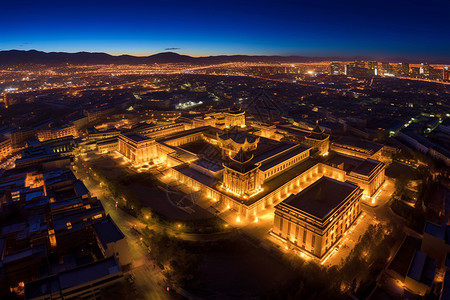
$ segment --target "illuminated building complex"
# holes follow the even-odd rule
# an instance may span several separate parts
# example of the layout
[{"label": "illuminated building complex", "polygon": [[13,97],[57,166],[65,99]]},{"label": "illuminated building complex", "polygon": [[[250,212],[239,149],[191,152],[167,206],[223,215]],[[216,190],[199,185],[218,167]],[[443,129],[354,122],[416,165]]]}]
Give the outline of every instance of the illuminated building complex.
[{"label": "illuminated building complex", "polygon": [[[259,214],[267,212],[266,208],[274,206],[292,195],[296,195],[323,176],[329,177],[341,182],[350,181],[359,186],[367,197],[372,196],[379,188],[384,181],[384,163],[368,158],[361,158],[330,151],[329,137],[318,125],[303,138],[304,144],[276,140],[268,137],[274,134],[265,132],[265,127],[270,131],[272,127],[259,125],[255,127],[245,124],[245,112],[235,108],[225,111],[194,118],[191,123],[185,121],[183,125],[167,126],[167,128],[148,130],[148,136],[134,133],[120,134],[118,151],[137,164],[152,161],[164,164],[169,168],[166,177],[183,184],[202,194],[213,201],[218,208],[229,209],[236,212],[240,219],[257,220]],[[326,186],[331,180],[323,182]],[[170,133],[164,134],[167,129]]]}]

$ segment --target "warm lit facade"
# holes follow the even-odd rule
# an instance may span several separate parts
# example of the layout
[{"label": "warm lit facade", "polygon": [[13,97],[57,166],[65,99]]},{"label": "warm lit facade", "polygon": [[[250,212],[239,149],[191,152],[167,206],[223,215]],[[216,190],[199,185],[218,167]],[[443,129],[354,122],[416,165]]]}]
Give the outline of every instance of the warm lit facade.
[{"label": "warm lit facade", "polygon": [[4,138],[0,137],[0,161],[9,156],[12,152],[11,139],[9,138]]},{"label": "warm lit facade", "polygon": [[366,141],[363,142],[358,140],[348,139],[343,138],[336,141],[333,141],[330,146],[331,150],[346,155],[352,156],[359,157],[364,159],[369,158],[376,160],[381,160],[383,157],[382,153],[383,149],[383,145],[377,143]]},{"label": "warm lit facade", "polygon": [[40,130],[36,132],[36,135],[39,141],[45,141],[69,136],[78,137],[78,132],[75,126],[76,125],[70,125],[64,127],[56,128],[52,129]]},{"label": "warm lit facade", "polygon": [[307,136],[306,135],[303,142],[307,145],[317,149],[318,150],[320,155],[327,155],[329,150],[330,145],[329,144],[329,135],[325,134],[323,129],[319,128],[318,120],[315,127]]},{"label": "warm lit facade", "polygon": [[260,164],[256,164],[252,162],[253,156],[249,156],[242,148],[227,164],[223,164],[225,168],[223,176],[223,188],[227,191],[245,199],[260,191],[261,191],[261,182],[259,174],[259,168]]},{"label": "warm lit facade", "polygon": [[224,117],[224,124],[226,128],[237,127],[241,127],[245,126],[245,112],[236,106],[234,106],[227,111],[223,113]]},{"label": "warm lit facade", "polygon": [[211,126],[222,129],[230,128],[235,127],[240,127],[242,128],[246,126],[245,111],[235,105],[224,112],[218,112],[206,114],[205,116],[201,117],[197,117],[193,119],[193,128],[197,127],[206,126]]},{"label": "warm lit facade", "polygon": [[120,134],[118,144],[118,151],[134,163],[143,163],[148,162],[157,157],[156,149],[156,145],[154,140],[140,134],[134,133],[126,133],[124,134]]},{"label": "warm lit facade", "polygon": [[[182,125],[171,124],[165,127],[146,128],[146,135],[157,133],[158,138],[154,139],[131,133],[120,134],[118,151],[135,163],[143,163],[152,161],[169,167],[166,178],[187,186],[194,191],[200,191],[206,197],[212,200],[215,207],[220,210],[229,209],[243,220],[256,220],[258,216],[267,212],[267,208],[276,205],[293,194],[297,194],[324,176],[343,182],[348,180],[360,186],[368,197],[373,195],[384,181],[384,164],[375,160],[346,156],[343,163],[336,159],[345,156],[329,151],[329,137],[318,125],[307,134],[309,146],[296,142],[283,141],[279,138],[269,138],[260,133],[268,128],[276,129],[261,123],[255,128],[250,124],[245,126],[245,114],[239,110],[230,110],[226,113],[222,112],[210,114],[204,118],[195,117],[189,125],[188,120],[182,120]],[[227,129],[221,120],[226,114],[240,124]],[[136,149],[146,149],[146,154],[136,155]],[[241,120],[241,113],[244,114],[244,121]]]},{"label": "warm lit facade", "polygon": [[322,258],[344,234],[350,227],[361,212],[360,201],[362,194],[362,190],[357,186],[348,182],[343,182],[327,177],[322,177],[300,193],[292,195],[275,207],[274,225],[271,234],[281,239],[286,242],[293,248],[310,254],[318,258]]},{"label": "warm lit facade", "polygon": [[368,159],[363,159],[337,153],[331,152],[328,158],[323,162],[330,173],[343,173],[344,179],[354,183],[361,187],[364,191],[364,196],[373,196],[379,189],[385,181],[385,164],[382,162],[367,158]]}]

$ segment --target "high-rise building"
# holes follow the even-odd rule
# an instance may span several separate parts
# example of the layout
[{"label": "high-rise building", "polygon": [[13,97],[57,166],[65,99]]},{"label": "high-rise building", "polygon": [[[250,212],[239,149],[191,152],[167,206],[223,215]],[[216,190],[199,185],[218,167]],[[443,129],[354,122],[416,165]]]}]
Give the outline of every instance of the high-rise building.
[{"label": "high-rise building", "polygon": [[408,76],[409,74],[409,64],[407,63],[398,63],[396,70],[396,75],[399,76]]},{"label": "high-rise building", "polygon": [[420,74],[427,78],[431,75],[430,74],[431,66],[426,62],[424,63],[422,63],[420,69]]},{"label": "high-rise building", "polygon": [[363,61],[355,61],[355,62],[347,64],[345,67],[345,73],[347,76],[358,77],[356,78],[363,77],[370,77],[374,75],[373,71],[366,68],[365,67],[365,62]]},{"label": "high-rise building", "polygon": [[368,61],[368,68],[371,69],[378,69],[378,62],[376,61]]},{"label": "high-rise building", "polygon": [[389,62],[383,62],[381,65],[381,71],[382,75],[389,76],[389,75],[393,75],[393,69]]},{"label": "high-rise building", "polygon": [[355,67],[360,68],[365,68],[365,61],[361,60],[362,61],[356,61],[354,62],[355,66]]},{"label": "high-rise building", "polygon": [[339,62],[331,62],[330,66],[330,70],[329,71],[330,75],[339,75],[340,73],[340,66]]},{"label": "high-rise building", "polygon": [[376,76],[381,74],[379,74],[379,69],[378,62],[376,61],[368,61],[368,69],[370,70],[369,72],[374,75]]},{"label": "high-rise building", "polygon": [[446,81],[450,81],[450,68],[447,66],[445,66],[443,72],[443,80]]}]

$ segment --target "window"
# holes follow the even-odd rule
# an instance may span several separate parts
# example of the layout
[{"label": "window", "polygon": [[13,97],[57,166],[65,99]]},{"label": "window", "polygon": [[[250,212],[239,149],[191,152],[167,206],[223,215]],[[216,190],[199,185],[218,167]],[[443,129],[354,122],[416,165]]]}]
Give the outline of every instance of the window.
[{"label": "window", "polygon": [[306,239],[307,233],[306,229],[304,229],[303,236],[303,244],[306,243]]},{"label": "window", "polygon": [[313,233],[312,238],[311,245],[311,249],[314,250],[315,244],[315,236]]}]

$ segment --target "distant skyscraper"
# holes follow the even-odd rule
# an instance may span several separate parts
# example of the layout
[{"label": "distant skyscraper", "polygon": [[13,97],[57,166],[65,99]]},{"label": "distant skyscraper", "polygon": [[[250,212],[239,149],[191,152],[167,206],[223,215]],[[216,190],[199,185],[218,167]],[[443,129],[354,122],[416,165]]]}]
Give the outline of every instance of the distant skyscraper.
[{"label": "distant skyscraper", "polygon": [[388,62],[384,63],[386,62],[382,63],[381,67],[382,71],[382,74],[386,76],[387,75],[393,75],[393,72],[392,67]]},{"label": "distant skyscraper", "polygon": [[365,61],[361,60],[362,61],[355,61],[355,67],[360,68],[365,68]]},{"label": "distant skyscraper", "polygon": [[409,74],[409,64],[407,63],[398,63],[396,71],[396,75],[399,76],[408,76]]},{"label": "distant skyscraper", "polygon": [[330,75],[339,75],[340,73],[340,66],[339,62],[331,62],[330,67]]},{"label": "distant skyscraper", "polygon": [[420,74],[424,76],[425,77],[429,77],[430,75],[430,69],[431,69],[430,65],[426,62],[424,63],[422,63],[420,69]]},{"label": "distant skyscraper", "polygon": [[374,73],[372,74],[376,76],[379,75],[379,71],[378,62],[376,61],[368,61],[368,69],[372,71],[369,72]]},{"label": "distant skyscraper", "polygon": [[443,80],[446,81],[450,81],[450,69],[447,65],[445,68],[444,66],[443,76]]},{"label": "distant skyscraper", "polygon": [[368,61],[368,68],[371,69],[378,69],[378,62],[376,61]]}]

